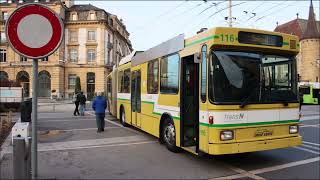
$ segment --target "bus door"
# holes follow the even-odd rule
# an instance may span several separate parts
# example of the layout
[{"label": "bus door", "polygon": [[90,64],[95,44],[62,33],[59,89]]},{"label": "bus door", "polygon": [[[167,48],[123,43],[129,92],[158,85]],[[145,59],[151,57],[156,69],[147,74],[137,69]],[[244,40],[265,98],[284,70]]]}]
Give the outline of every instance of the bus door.
[{"label": "bus door", "polygon": [[199,140],[199,64],[194,63],[194,55],[186,57],[181,60],[181,71],[182,75],[181,82],[180,102],[181,102],[180,108],[181,114],[180,112],[181,124],[181,147],[195,147],[194,151],[198,152]]},{"label": "bus door", "polygon": [[139,71],[133,71],[131,75],[131,113],[132,111],[131,118],[132,118],[131,121],[132,125],[139,127],[141,127],[141,72]]}]

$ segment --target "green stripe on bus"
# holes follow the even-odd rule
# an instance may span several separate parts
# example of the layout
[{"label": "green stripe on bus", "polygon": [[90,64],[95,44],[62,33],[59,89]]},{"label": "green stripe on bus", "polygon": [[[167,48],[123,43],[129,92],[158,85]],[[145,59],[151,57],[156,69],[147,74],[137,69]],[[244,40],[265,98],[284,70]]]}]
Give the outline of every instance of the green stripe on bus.
[{"label": "green stripe on bus", "polygon": [[289,45],[289,42],[285,42],[284,40],[283,45]]},{"label": "green stripe on bus", "polygon": [[121,100],[130,101],[130,99],[118,98],[117,99],[117,100]]},{"label": "green stripe on bus", "polygon": [[[141,101],[142,103],[151,104],[153,105],[153,113],[152,114],[161,116],[163,114],[156,112],[154,112],[154,104],[156,103],[147,101]],[[180,120],[180,117],[174,116],[171,117],[176,120]]]},{"label": "green stripe on bus", "polygon": [[222,128],[227,127],[231,127],[248,126],[264,125],[281,124],[292,123],[296,123],[300,121],[298,120],[286,120],[284,121],[278,121],[264,122],[248,123],[231,124],[212,124],[200,123],[201,126],[213,127],[217,128],[221,127]]},{"label": "green stripe on bus", "polygon": [[192,45],[200,43],[208,40],[215,39],[219,38],[219,35],[215,35],[211,36],[198,40],[185,45],[185,47],[192,46]]}]

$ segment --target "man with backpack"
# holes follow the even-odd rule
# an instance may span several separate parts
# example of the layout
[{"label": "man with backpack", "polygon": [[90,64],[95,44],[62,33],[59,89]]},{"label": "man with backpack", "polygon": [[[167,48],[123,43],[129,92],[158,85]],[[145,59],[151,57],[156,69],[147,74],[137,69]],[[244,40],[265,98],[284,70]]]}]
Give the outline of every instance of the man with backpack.
[{"label": "man with backpack", "polygon": [[105,123],[105,119],[104,121],[105,115],[105,111],[107,107],[107,102],[105,98],[103,97],[101,92],[97,92],[97,96],[93,102],[92,107],[95,112],[96,118],[97,128],[98,128],[97,132],[100,133],[102,131],[104,131]]},{"label": "man with backpack", "polygon": [[85,108],[86,100],[87,100],[85,95],[84,95],[82,91],[81,90],[79,100],[80,110],[79,108],[80,112],[80,116],[84,116]]}]

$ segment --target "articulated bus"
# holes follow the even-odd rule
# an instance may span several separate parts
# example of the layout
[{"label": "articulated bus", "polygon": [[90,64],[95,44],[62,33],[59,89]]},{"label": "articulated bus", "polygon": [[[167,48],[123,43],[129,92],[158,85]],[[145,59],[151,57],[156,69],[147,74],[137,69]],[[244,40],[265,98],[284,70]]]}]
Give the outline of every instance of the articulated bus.
[{"label": "articulated bus", "polygon": [[320,83],[318,82],[302,82],[300,83],[299,84],[299,92],[301,97],[300,97],[303,104],[320,104]]},{"label": "articulated bus", "polygon": [[109,87],[108,100],[111,104],[111,114],[117,117],[124,126],[131,125],[159,138],[160,142],[166,145],[170,151],[177,152],[182,149],[198,155],[206,154],[217,155],[250,152],[297,146],[301,144],[302,139],[299,133],[299,98],[297,80],[296,56],[299,48],[299,42],[296,36],[281,33],[250,29],[217,27],[201,32],[190,38],[180,35],[148,50],[140,53],[135,52],[121,60],[116,72],[109,75],[107,79]]}]

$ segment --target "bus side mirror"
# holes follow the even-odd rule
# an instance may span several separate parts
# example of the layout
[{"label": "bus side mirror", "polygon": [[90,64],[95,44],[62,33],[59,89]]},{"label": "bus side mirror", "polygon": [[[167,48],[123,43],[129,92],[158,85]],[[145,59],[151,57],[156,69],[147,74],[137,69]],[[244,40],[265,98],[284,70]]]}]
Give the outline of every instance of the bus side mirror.
[{"label": "bus side mirror", "polygon": [[202,63],[202,61],[201,54],[199,53],[195,53],[194,56],[194,63]]}]

